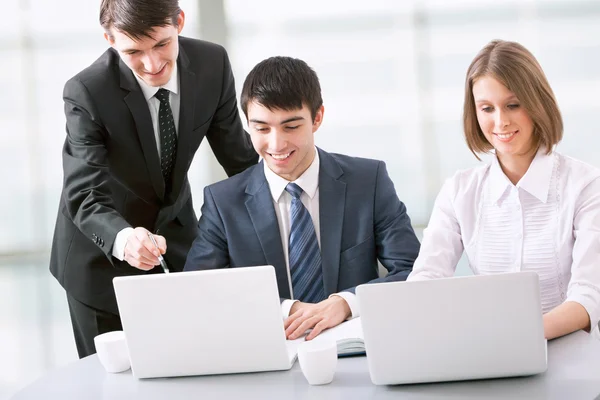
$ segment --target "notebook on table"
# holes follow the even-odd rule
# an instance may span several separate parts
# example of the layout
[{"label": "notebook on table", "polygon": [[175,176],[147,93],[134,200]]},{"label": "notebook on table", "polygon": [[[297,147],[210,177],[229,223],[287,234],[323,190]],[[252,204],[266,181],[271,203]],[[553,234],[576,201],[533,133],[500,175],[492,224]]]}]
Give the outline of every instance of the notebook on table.
[{"label": "notebook on table", "polygon": [[133,375],[138,378],[147,378],[236,373],[282,370],[290,369],[296,359],[297,347],[301,341],[286,341],[274,268],[270,266],[259,266],[164,274],[118,277],[113,281],[123,328],[128,344]]},{"label": "notebook on table", "polygon": [[376,384],[403,384],[532,375],[543,372],[547,369],[547,347],[544,333],[538,275],[532,271],[481,276],[458,277],[434,280],[401,282],[361,285],[356,290],[361,316],[367,359],[372,382]]}]

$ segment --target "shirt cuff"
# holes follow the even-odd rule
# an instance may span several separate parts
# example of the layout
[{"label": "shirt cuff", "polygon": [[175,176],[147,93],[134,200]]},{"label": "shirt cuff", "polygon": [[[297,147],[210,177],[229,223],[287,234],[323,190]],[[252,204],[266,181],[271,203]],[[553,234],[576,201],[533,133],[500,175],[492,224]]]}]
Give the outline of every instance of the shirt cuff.
[{"label": "shirt cuff", "polygon": [[299,300],[294,300],[286,299],[281,303],[282,315],[284,319],[288,317],[290,313],[290,311],[294,303],[295,303]]},{"label": "shirt cuff", "polygon": [[350,292],[345,291],[343,292],[335,293],[329,296],[330,299],[333,296],[338,296],[343,298],[347,303],[350,309],[351,313],[350,317],[346,319],[349,320],[360,316],[360,310],[359,312],[358,302],[356,298],[356,295]]},{"label": "shirt cuff", "polygon": [[127,227],[118,232],[116,236],[112,251],[112,256],[123,262],[124,259],[124,252],[125,246],[129,237],[135,230],[131,227]]}]

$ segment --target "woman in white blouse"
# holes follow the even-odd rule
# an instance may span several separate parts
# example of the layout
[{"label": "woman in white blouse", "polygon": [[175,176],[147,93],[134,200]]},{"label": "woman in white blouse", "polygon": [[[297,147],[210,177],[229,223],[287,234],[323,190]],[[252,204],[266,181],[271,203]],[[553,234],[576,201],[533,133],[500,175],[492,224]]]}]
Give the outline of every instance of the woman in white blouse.
[{"label": "woman in white blouse", "polygon": [[552,90],[538,62],[530,52],[518,43],[495,40],[485,46],[474,59],[467,71],[464,106],[464,127],[467,144],[476,157],[481,153],[494,152],[496,156],[490,164],[458,172],[444,184],[436,200],[429,224],[425,231],[420,253],[407,280],[430,279],[452,276],[464,250],[474,274],[488,274],[522,271],[535,271],[539,274],[545,335],[549,340],[578,330],[597,326],[600,318],[600,170],[582,162],[552,151],[563,135],[563,122]]}]

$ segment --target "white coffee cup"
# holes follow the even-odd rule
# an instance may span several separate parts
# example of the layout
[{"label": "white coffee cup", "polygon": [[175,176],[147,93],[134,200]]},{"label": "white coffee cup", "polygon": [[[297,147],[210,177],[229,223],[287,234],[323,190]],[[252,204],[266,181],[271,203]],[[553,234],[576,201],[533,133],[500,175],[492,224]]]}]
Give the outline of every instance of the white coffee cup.
[{"label": "white coffee cup", "polygon": [[129,357],[129,353],[125,336],[123,331],[112,331],[99,335],[94,338],[94,341],[98,357],[107,372],[112,373],[122,372],[128,370],[131,366]]},{"label": "white coffee cup", "polygon": [[310,385],[321,385],[330,383],[333,379],[337,364],[337,346],[336,341],[320,340],[308,341],[301,344],[298,349],[298,359],[302,372]]}]

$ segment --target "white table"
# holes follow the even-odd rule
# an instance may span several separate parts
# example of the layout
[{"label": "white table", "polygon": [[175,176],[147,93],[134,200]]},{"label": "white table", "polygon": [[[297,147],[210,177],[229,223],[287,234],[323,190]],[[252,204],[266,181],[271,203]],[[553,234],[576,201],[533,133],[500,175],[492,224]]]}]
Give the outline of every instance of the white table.
[{"label": "white table", "polygon": [[397,386],[376,386],[371,383],[365,357],[343,358],[339,360],[335,378],[331,384],[323,386],[310,386],[304,378],[297,362],[290,371],[229,375],[189,377],[142,380],[135,379],[129,371],[119,374],[109,374],[105,372],[96,355],[91,356],[51,372],[16,394],[13,400],[30,399],[141,399],[147,400],[158,399],[276,399],[280,400],[315,399],[339,400],[356,399],[425,399],[450,397],[458,399],[479,399],[484,398],[513,399],[593,399],[600,396],[600,342],[582,331],[548,342],[548,369],[546,373],[529,377]]}]

